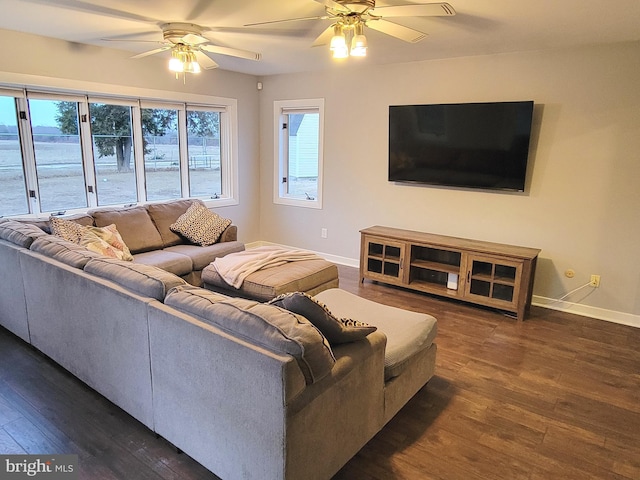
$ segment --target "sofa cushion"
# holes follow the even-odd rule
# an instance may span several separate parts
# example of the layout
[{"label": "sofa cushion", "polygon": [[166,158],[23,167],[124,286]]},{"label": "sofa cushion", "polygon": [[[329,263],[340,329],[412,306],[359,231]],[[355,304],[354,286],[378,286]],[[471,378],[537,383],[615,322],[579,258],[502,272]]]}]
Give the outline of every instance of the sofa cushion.
[{"label": "sofa cushion", "polygon": [[169,227],[175,223],[180,216],[183,215],[192,204],[197,203],[203,204],[201,200],[193,199],[185,199],[159,203],[155,203],[146,205],[147,210],[162,238],[164,247],[168,247],[184,243],[184,238],[179,234],[172,231]]},{"label": "sofa cushion", "polygon": [[179,233],[193,243],[203,246],[210,245],[216,243],[226,228],[231,224],[231,220],[223,218],[211,211],[203,203],[194,203],[188,208],[186,212],[177,219],[169,228],[173,231]]},{"label": "sofa cushion", "polygon": [[193,261],[187,256],[164,249],[139,253],[134,256],[134,261],[137,263],[154,266],[179,276],[188,275],[193,269]]},{"label": "sofa cushion", "polygon": [[176,245],[165,249],[164,251],[184,255],[189,257],[193,263],[193,270],[202,270],[206,267],[218,257],[222,257],[230,253],[242,251],[246,248],[242,242],[235,241],[218,243],[208,246],[186,245]]},{"label": "sofa cushion", "polygon": [[19,222],[11,220],[6,220],[0,224],[0,238],[8,241],[23,248],[30,248],[34,240],[42,236],[47,236],[49,235],[36,226],[26,223]]},{"label": "sofa cushion", "polygon": [[114,282],[143,296],[154,298],[160,301],[163,301],[168,291],[177,286],[187,284],[184,280],[173,274],[152,266],[103,257],[90,260],[83,269],[87,272]]},{"label": "sofa cushion", "polygon": [[335,363],[335,359],[329,343],[319,330],[303,317],[274,306],[239,298],[232,298],[199,288],[177,289],[170,292],[165,299],[165,304],[195,316],[249,342],[278,353],[285,353],[294,357],[304,375],[307,384],[315,383],[329,374]]},{"label": "sofa cushion", "polygon": [[[49,217],[45,219],[30,217],[11,217],[10,220],[30,224],[36,226],[46,233],[51,234],[51,226]],[[62,217],[57,215],[56,218],[62,218],[66,220],[73,221],[81,225],[89,226],[93,226],[93,217],[85,213],[80,213],[78,214],[66,215]]]},{"label": "sofa cushion", "polygon": [[4,221],[14,221],[29,224],[40,228],[43,232],[47,233],[51,233],[49,220],[47,219],[32,218],[18,217],[12,217],[10,218],[4,218],[0,219],[0,223]]},{"label": "sofa cushion", "polygon": [[162,238],[145,207],[133,207],[131,208],[124,208],[104,210],[93,210],[88,212],[94,217],[95,226],[104,227],[111,224],[115,224],[124,242],[133,254],[141,252],[164,248]]},{"label": "sofa cushion", "polygon": [[303,316],[317,327],[324,335],[331,345],[352,342],[363,338],[376,330],[376,327],[363,322],[347,318],[338,318],[332,314],[328,307],[314,298],[307,294],[302,292],[294,292],[282,294],[267,303],[278,306],[292,312]]},{"label": "sofa cushion", "polygon": [[114,224],[103,227],[83,227],[85,230],[80,239],[80,244],[90,250],[112,258],[128,261],[132,261],[133,257]]},{"label": "sofa cushion", "polygon": [[31,250],[66,264],[75,268],[83,269],[89,260],[103,257],[99,253],[93,252],[82,246],[54,235],[45,234],[45,235],[37,238],[31,246]]}]

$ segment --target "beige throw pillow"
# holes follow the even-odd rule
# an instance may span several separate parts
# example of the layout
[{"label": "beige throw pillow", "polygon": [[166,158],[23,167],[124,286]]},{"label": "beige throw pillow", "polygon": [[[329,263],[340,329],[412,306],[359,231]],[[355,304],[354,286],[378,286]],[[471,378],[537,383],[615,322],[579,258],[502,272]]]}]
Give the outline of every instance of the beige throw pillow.
[{"label": "beige throw pillow", "polygon": [[226,228],[231,224],[231,220],[223,218],[209,210],[204,204],[198,203],[194,203],[188,208],[186,212],[177,219],[175,223],[170,226],[171,230],[182,235],[193,243],[203,246],[207,246],[216,243]]},{"label": "beige throw pillow", "polygon": [[102,227],[84,226],[75,222],[51,216],[50,221],[52,234],[63,239],[82,246],[91,251],[113,258],[129,261],[133,261],[133,256],[118,231],[115,224]]},{"label": "beige throw pillow", "polygon": [[110,257],[128,261],[132,261],[133,257],[114,224],[103,227],[84,227],[85,231],[80,240],[80,244],[90,250],[101,254]]}]

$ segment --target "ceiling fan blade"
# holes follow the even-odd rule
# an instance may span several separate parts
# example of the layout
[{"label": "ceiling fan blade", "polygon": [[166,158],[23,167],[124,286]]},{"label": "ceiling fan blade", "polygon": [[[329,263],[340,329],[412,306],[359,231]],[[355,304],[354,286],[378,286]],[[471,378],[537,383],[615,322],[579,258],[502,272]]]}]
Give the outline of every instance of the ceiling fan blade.
[{"label": "ceiling fan blade", "polygon": [[157,23],[157,20],[152,18],[126,11],[116,9],[101,5],[80,0],[25,0],[31,3],[42,4],[49,6],[56,6],[67,9],[117,18],[126,19],[148,23]]},{"label": "ceiling fan blade", "polygon": [[224,47],[215,45],[200,45],[199,48],[208,52],[241,58],[257,61],[261,59],[261,54],[243,50],[228,47]]},{"label": "ceiling fan blade", "polygon": [[133,42],[145,42],[162,44],[164,41],[161,32],[157,30],[143,32],[123,34],[99,39],[102,41]]},{"label": "ceiling fan blade", "polygon": [[315,1],[322,4],[326,7],[331,9],[332,10],[343,13],[348,13],[352,11],[348,8],[335,1],[331,0],[313,0]]},{"label": "ceiling fan blade", "polygon": [[327,19],[332,17],[326,15],[324,16],[305,17],[288,19],[270,21],[253,23],[243,25],[246,27],[281,23],[311,20],[322,20]]},{"label": "ceiling fan blade", "polygon": [[411,43],[416,43],[425,38],[427,34],[407,27],[380,19],[366,21],[366,26],[380,32],[405,41]]},{"label": "ceiling fan blade", "polygon": [[133,59],[137,59],[141,58],[155,54],[160,53],[164,51],[168,50],[172,47],[168,45],[167,45],[160,48],[145,52],[136,55],[131,57]]},{"label": "ceiling fan blade", "polygon": [[121,42],[128,43],[132,42],[139,43],[149,43],[162,44],[166,43],[164,41],[156,40],[150,40],[132,39],[128,39],[108,38],[102,38],[99,40],[109,42]]},{"label": "ceiling fan blade", "polygon": [[203,52],[201,51],[196,51],[195,54],[198,62],[201,66],[202,68],[207,69],[213,69],[218,67],[219,66],[216,62]]},{"label": "ceiling fan blade", "polygon": [[333,24],[328,27],[317,37],[312,45],[312,47],[327,45],[331,40],[334,34],[334,26]]},{"label": "ceiling fan blade", "polygon": [[380,15],[386,18],[409,16],[454,16],[456,13],[453,7],[447,3],[431,3],[429,4],[418,4],[398,6],[390,6],[376,7],[373,11],[373,15]]},{"label": "ceiling fan blade", "polygon": [[208,39],[202,36],[197,34],[190,33],[182,37],[182,40],[186,43],[192,45],[196,45],[210,41]]}]

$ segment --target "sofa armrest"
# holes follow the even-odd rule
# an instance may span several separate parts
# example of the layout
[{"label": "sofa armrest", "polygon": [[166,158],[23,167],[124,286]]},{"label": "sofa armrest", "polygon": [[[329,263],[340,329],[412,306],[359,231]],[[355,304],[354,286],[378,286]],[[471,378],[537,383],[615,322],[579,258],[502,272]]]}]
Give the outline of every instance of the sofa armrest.
[{"label": "sofa armrest", "polygon": [[237,227],[238,226],[231,224],[224,230],[220,237],[219,241],[220,243],[225,242],[237,241]]}]

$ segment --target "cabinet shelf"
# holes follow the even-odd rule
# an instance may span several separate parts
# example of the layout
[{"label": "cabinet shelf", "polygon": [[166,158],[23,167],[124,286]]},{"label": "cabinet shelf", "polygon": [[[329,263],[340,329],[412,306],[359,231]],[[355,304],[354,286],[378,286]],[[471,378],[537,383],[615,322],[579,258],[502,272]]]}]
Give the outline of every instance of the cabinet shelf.
[{"label": "cabinet shelf", "polygon": [[413,280],[407,286],[412,289],[434,294],[441,296],[458,297],[458,291],[456,290],[450,289],[445,286],[426,281],[420,280]]},{"label": "cabinet shelf", "polygon": [[379,226],[361,230],[360,280],[370,279],[442,296],[496,308],[516,313],[518,320],[522,320],[531,303],[534,275],[539,249],[445,236]]},{"label": "cabinet shelf", "polygon": [[426,269],[448,273],[453,273],[458,274],[460,270],[460,266],[450,265],[430,261],[420,260],[413,260],[411,263],[411,267]]}]

